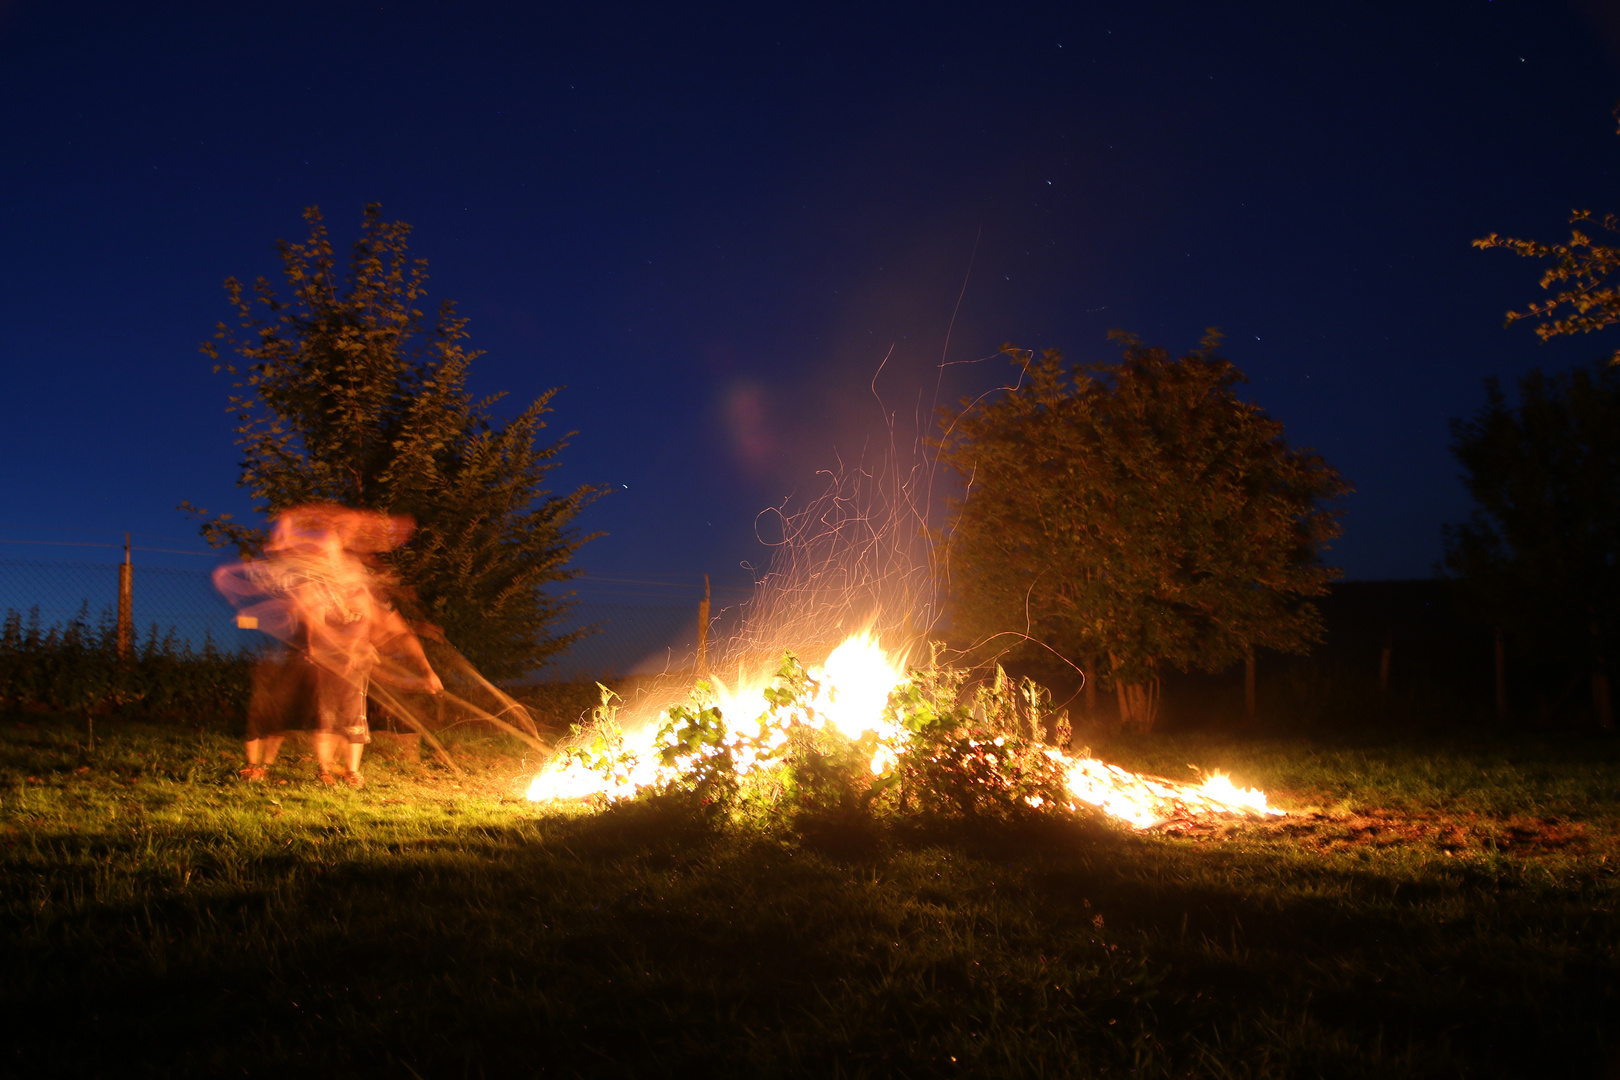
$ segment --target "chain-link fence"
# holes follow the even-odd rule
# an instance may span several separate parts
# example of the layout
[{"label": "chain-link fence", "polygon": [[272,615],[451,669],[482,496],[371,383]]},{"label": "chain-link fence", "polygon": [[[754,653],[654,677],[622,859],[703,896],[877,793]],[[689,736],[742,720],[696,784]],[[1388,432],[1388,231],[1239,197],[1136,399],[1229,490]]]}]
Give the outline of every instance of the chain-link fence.
[{"label": "chain-link fence", "polygon": [[[700,605],[704,595],[701,575],[686,581],[661,578],[583,578],[573,582],[574,608],[560,630],[590,628],[592,632],[534,674],[541,681],[570,681],[608,678],[648,671],[691,667],[697,652]],[[138,646],[154,633],[200,650],[207,640],[226,652],[257,649],[265,640],[257,631],[238,629],[234,611],[215,589],[208,570],[137,565],[133,566],[132,619]],[[91,628],[116,621],[119,585],[118,563],[0,559],[0,616],[15,610],[26,624],[36,617],[41,628],[62,627],[80,619]],[[715,586],[711,593],[710,634],[724,634],[750,589],[739,582]]]},{"label": "chain-link fence", "polygon": [[[566,653],[555,657],[538,675],[543,680],[576,681],[695,668],[706,584],[700,574],[684,579],[650,576],[636,578],[588,575],[571,582],[575,605],[563,629],[587,629],[591,631]],[[708,639],[711,648],[729,632],[752,593],[752,584],[740,581],[714,582],[709,586]]]},{"label": "chain-link fence", "polygon": [[[207,640],[228,653],[255,647],[259,636],[236,628],[233,608],[215,591],[208,571],[176,568],[135,566],[132,620],[137,642],[172,634],[179,641],[199,650]],[[111,563],[4,559],[0,561],[0,613],[16,611],[26,623],[37,617],[40,628],[61,627],[78,620],[93,628],[117,619],[119,564]]]}]

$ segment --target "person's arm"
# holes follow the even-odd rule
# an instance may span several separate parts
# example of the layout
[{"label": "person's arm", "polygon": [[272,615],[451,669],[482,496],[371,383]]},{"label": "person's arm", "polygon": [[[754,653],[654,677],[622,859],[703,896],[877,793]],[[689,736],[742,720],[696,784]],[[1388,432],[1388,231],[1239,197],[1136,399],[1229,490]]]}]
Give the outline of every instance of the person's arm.
[{"label": "person's arm", "polygon": [[418,639],[400,615],[392,609],[385,608],[380,611],[379,633],[375,642],[380,649],[384,647],[408,660],[421,669],[421,685],[429,694],[437,694],[443,691],[443,683],[431,666]]}]

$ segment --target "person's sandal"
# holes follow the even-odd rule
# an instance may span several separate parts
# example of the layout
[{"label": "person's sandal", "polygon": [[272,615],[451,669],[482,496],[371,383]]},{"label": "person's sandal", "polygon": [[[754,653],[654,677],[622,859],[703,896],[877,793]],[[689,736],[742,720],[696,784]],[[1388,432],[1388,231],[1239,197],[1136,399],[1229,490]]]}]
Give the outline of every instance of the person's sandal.
[{"label": "person's sandal", "polygon": [[249,765],[239,770],[239,776],[244,780],[250,782],[262,782],[266,780],[268,775],[268,768],[260,765]]},{"label": "person's sandal", "polygon": [[318,778],[322,784],[330,787],[336,785],[336,779],[330,771],[323,769],[318,772]]},{"label": "person's sandal", "polygon": [[345,783],[352,789],[358,790],[362,788],[365,782],[363,777],[359,772],[353,771],[348,771],[345,776]]}]

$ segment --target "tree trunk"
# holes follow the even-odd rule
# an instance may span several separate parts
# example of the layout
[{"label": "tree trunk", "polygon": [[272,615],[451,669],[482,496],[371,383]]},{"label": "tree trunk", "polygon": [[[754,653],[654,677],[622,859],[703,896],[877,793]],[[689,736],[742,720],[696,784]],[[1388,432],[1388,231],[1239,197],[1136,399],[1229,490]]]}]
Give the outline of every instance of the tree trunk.
[{"label": "tree trunk", "polygon": [[1155,724],[1159,700],[1160,681],[1156,677],[1149,682],[1128,684],[1115,681],[1118,700],[1121,726],[1150,732]]},{"label": "tree trunk", "polygon": [[1252,650],[1247,656],[1245,662],[1245,720],[1252,725],[1256,718],[1256,659]]}]

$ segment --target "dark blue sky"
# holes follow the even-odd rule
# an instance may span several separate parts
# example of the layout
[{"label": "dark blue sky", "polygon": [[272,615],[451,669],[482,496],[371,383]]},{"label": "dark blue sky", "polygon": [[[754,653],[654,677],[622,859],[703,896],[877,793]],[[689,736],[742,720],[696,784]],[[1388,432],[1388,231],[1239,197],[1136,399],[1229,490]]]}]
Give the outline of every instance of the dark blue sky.
[{"label": "dark blue sky", "polygon": [[[1544,346],[1501,314],[1535,295],[1536,266],[1468,244],[1488,231],[1562,237],[1568,208],[1620,209],[1620,144],[1609,111],[1620,97],[1620,21],[1613,6],[1501,0],[1343,4],[800,5],[609,7],[515,4],[66,4],[0,1],[0,461],[5,461],[0,539],[110,543],[127,528],[149,547],[200,548],[176,502],[240,510],[223,379],[196,350],[226,310],[221,279],[275,273],[272,241],[302,236],[301,208],[319,203],[345,246],[368,200],[415,226],[413,248],[430,260],[433,290],[472,316],[476,391],[509,391],[515,405],[558,383],[557,428],[578,431],[556,480],[614,485],[580,524],[611,534],[583,549],[580,564],[605,576],[739,576],[739,560],[762,560],[753,518],[882,434],[878,393],[901,425],[933,396],[938,363],[989,357],[1004,340],[1101,360],[1112,326],[1182,351],[1218,324],[1256,399],[1356,485],[1332,560],[1355,579],[1427,575],[1440,552],[1439,527],[1468,509],[1447,450],[1447,419],[1479,407],[1482,377],[1600,356],[1613,341]],[[994,383],[1006,370],[999,359],[948,367],[945,399]],[[5,556],[68,556],[74,549],[5,545]]]}]

